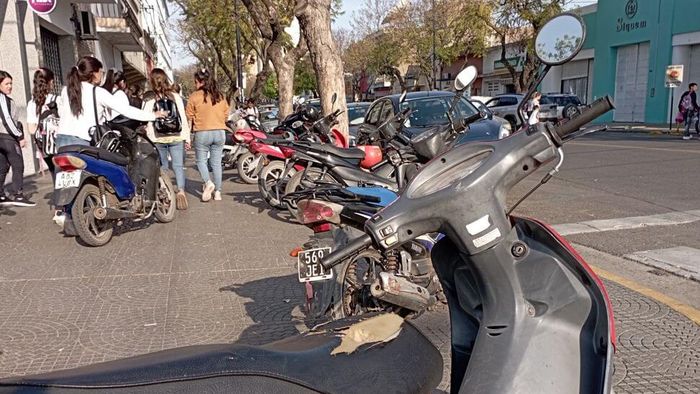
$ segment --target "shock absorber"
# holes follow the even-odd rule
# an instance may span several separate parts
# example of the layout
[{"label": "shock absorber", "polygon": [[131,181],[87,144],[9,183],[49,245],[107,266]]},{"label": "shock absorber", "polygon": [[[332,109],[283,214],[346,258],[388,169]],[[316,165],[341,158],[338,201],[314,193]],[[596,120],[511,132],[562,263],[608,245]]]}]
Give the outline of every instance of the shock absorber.
[{"label": "shock absorber", "polygon": [[388,252],[387,251],[387,255],[386,259],[387,263],[386,266],[387,272],[392,273],[396,273],[398,269],[399,261],[399,256],[396,250],[392,250]]}]

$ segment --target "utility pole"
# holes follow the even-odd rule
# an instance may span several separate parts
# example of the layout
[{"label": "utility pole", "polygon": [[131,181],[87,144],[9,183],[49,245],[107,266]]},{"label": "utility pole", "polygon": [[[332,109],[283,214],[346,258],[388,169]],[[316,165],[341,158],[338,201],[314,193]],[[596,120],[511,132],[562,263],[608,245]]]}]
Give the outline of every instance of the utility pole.
[{"label": "utility pole", "polygon": [[236,55],[237,77],[237,88],[239,92],[239,100],[242,105],[244,100],[243,77],[243,70],[241,58],[240,28],[240,16],[238,12],[238,0],[234,0],[234,11],[236,18]]},{"label": "utility pole", "polygon": [[435,15],[435,0],[432,0],[431,16],[432,22],[432,61],[433,83],[433,90],[437,90],[437,86],[436,67],[437,69],[436,60],[436,38]]}]

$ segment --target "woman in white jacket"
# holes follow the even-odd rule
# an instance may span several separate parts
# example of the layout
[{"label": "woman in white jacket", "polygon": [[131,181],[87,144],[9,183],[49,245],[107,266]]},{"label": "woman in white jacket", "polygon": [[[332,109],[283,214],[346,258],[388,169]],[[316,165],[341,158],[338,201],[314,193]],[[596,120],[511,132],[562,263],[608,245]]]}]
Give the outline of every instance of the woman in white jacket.
[{"label": "woman in white jacket", "polygon": [[145,111],[131,106],[115,97],[108,91],[98,86],[102,79],[103,65],[98,59],[86,55],[71,70],[68,75],[67,85],[63,90],[61,96],[62,105],[59,112],[60,120],[59,127],[56,138],[56,143],[58,147],[69,145],[90,145],[92,140],[91,131],[96,125],[104,123],[108,110],[113,110],[131,119],[143,121],[151,121],[168,114],[161,112]]},{"label": "woman in white jacket", "polygon": [[166,73],[161,68],[154,68],[151,73],[149,81],[151,89],[144,97],[144,110],[159,110],[158,106],[162,104],[174,104],[176,113],[170,114],[171,117],[176,117],[179,122],[179,133],[173,132],[166,134],[160,133],[151,121],[147,127],[147,134],[150,140],[154,142],[159,153],[161,162],[161,169],[168,170],[170,160],[175,174],[177,189],[176,204],[177,208],[183,210],[189,208],[185,192],[185,175],[184,166],[185,150],[190,150],[190,126],[187,119],[182,98],[175,90]]}]

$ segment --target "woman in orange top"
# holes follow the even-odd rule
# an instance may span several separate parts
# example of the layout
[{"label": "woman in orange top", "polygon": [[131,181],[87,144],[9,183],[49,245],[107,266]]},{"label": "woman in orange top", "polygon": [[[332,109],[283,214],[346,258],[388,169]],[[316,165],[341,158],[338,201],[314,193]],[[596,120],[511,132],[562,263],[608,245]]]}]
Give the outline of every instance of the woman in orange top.
[{"label": "woman in orange top", "polygon": [[[192,130],[194,134],[194,146],[197,166],[202,178],[203,184],[202,201],[208,201],[213,197],[215,201],[221,201],[222,171],[221,163],[223,147],[225,140],[226,121],[229,110],[229,105],[218,89],[210,74],[207,70],[201,69],[194,74],[195,83],[197,90],[189,96],[186,111],[187,116],[193,125]],[[213,182],[211,181],[207,162],[207,155],[209,155],[209,162],[213,171]]]}]

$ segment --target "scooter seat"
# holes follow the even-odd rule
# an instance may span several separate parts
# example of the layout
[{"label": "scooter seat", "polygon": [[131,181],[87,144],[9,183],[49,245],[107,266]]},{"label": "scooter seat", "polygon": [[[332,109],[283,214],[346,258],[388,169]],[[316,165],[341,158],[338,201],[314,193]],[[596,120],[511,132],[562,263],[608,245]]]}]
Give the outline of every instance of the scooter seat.
[{"label": "scooter seat", "polygon": [[120,154],[101,148],[91,146],[79,145],[67,145],[58,149],[58,153],[78,153],[87,155],[99,159],[123,166],[126,166],[129,162],[128,158]]},{"label": "scooter seat", "polygon": [[232,344],[202,345],[179,348],[73,369],[23,377],[16,377],[0,380],[0,393],[21,392],[82,393],[91,389],[109,393],[169,393],[173,392],[210,393],[297,393],[320,392],[328,393],[411,392],[429,393],[441,380],[443,363],[439,351],[410,323],[404,322],[398,337],[385,343],[364,345],[350,354],[330,354],[341,342],[337,331],[361,319],[355,318],[333,322],[323,327],[323,331],[306,333],[258,347]]},{"label": "scooter seat", "polygon": [[313,150],[314,149],[328,153],[342,158],[349,159],[357,159],[361,160],[365,157],[365,153],[363,150],[356,148],[338,148],[331,144],[319,144],[314,146]]}]

